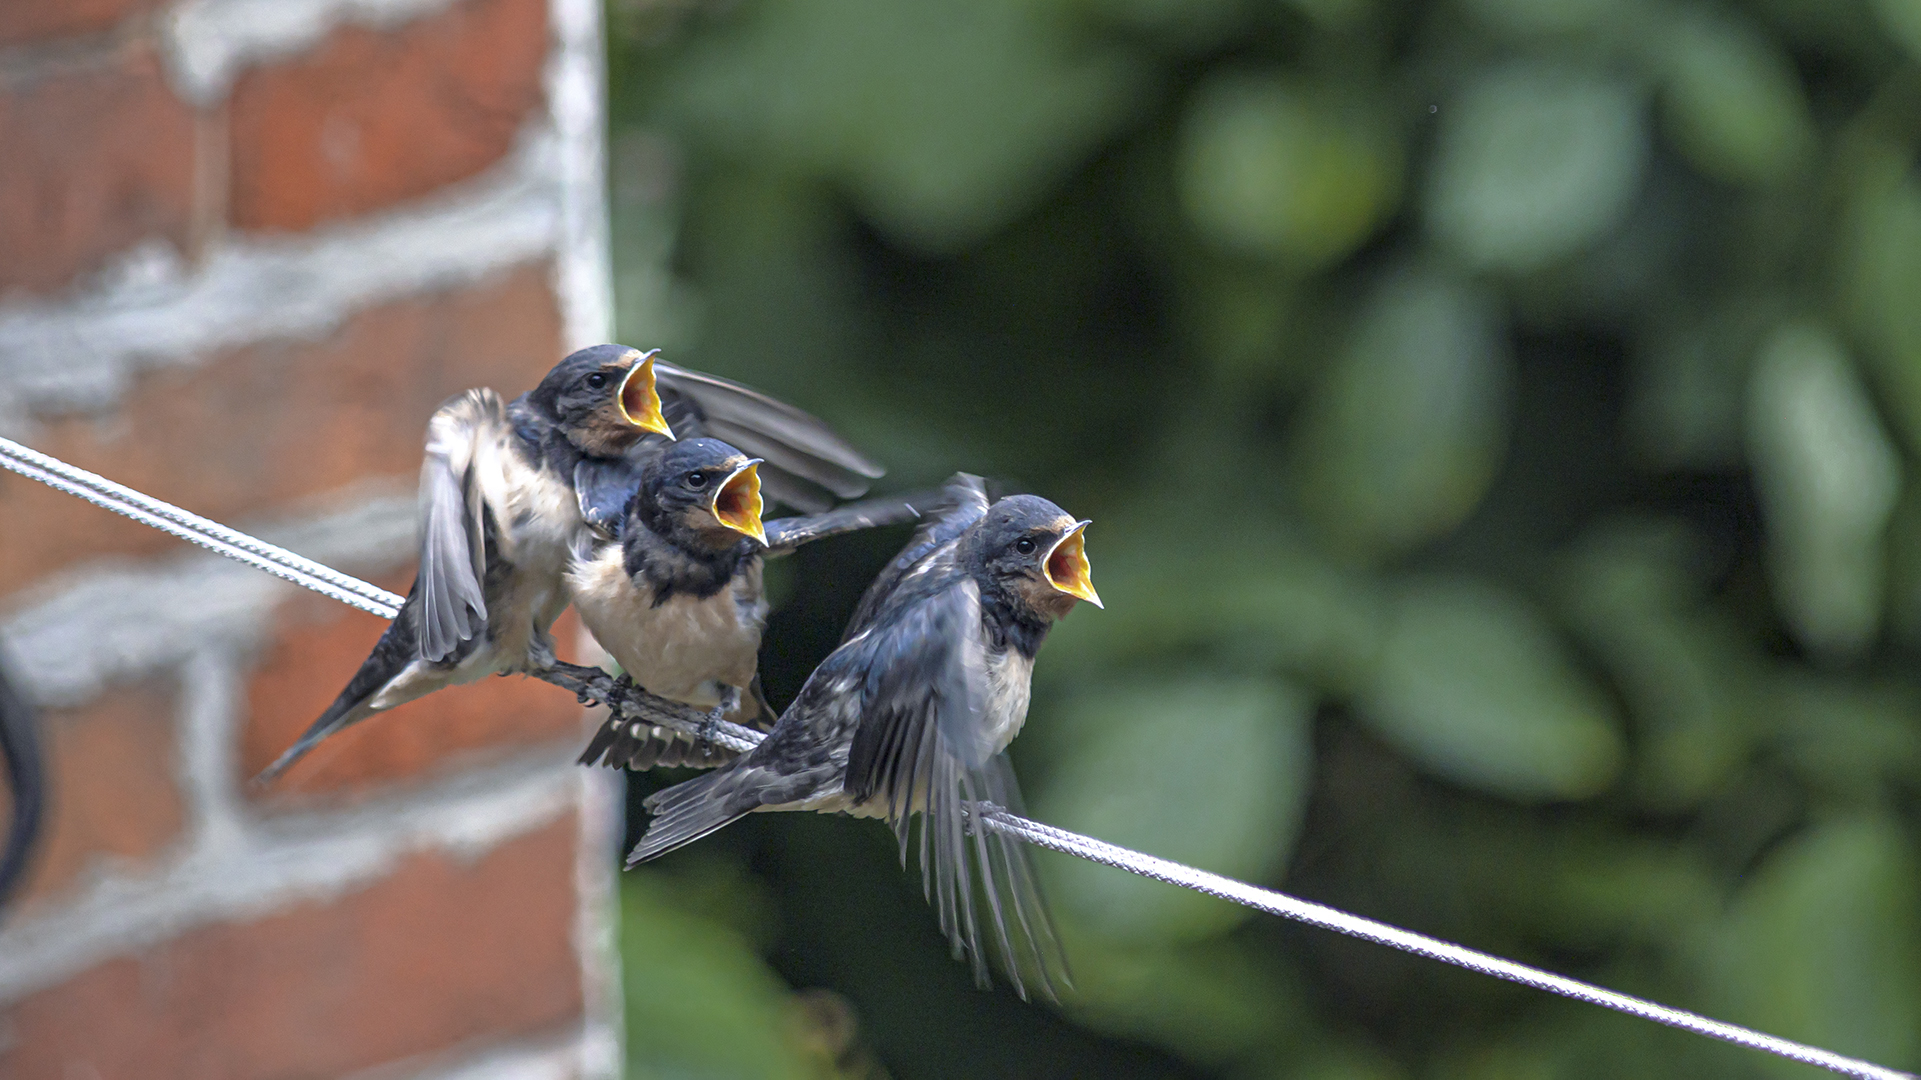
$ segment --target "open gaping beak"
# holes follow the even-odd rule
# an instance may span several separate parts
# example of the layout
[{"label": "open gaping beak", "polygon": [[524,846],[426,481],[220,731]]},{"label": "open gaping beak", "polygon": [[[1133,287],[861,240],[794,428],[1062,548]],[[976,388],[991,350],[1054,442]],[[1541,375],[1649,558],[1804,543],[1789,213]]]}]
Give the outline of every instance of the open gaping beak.
[{"label": "open gaping beak", "polygon": [[653,364],[654,352],[649,352],[631,367],[621,383],[617,399],[622,416],[628,422],[646,431],[664,435],[672,441],[675,437],[661,410],[661,403],[656,388]]},{"label": "open gaping beak", "polygon": [[1061,592],[1091,603],[1098,607],[1104,607],[1091,582],[1090,566],[1084,551],[1084,531],[1091,521],[1082,520],[1052,546],[1043,564],[1044,571],[1050,585]]},{"label": "open gaping beak", "polygon": [[751,459],[735,470],[716,490],[710,508],[713,516],[728,528],[754,539],[764,547],[768,544],[760,516],[764,507],[757,470],[762,459]]}]

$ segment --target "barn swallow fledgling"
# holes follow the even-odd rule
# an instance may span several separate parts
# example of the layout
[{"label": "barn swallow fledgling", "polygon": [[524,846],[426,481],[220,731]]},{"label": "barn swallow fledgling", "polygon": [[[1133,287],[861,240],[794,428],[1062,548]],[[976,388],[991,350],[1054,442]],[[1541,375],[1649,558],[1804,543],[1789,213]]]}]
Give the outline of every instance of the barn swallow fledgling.
[{"label": "barn swallow fledgling", "polygon": [[330,734],[371,715],[448,686],[553,662],[549,628],[568,603],[563,577],[577,536],[588,528],[571,477],[582,460],[618,461],[647,432],[670,434],[657,393],[651,357],[619,345],[603,345],[573,353],[552,369],[536,387],[508,405],[488,388],[468,390],[444,403],[429,420],[419,493],[419,565],[416,580],[395,619],[336,700],[291,748],[259,775],[257,783],[272,780]]},{"label": "barn swallow fledgling", "polygon": [[743,430],[752,430],[801,480],[865,491],[859,478],[881,471],[818,420],[744,387],[710,376],[673,368],[673,388],[664,386],[653,353],[607,343],[575,352],[556,365],[535,388],[507,405],[490,389],[469,390],[445,403],[429,421],[420,491],[419,574],[401,610],[342,693],[299,740],[256,778],[261,784],[273,779],[329,735],[366,717],[449,685],[546,665],[553,659],[549,628],[570,600],[563,577],[584,534],[597,528],[594,500],[607,491],[630,491],[639,470],[671,445],[670,411],[690,430],[711,412]]},{"label": "barn swallow fledgling", "polygon": [[[869,590],[843,643],[810,675],[794,702],[759,746],[716,771],[657,793],[646,801],[654,819],[629,858],[629,865],[672,851],[757,810],[811,810],[886,818],[894,825],[906,861],[910,815],[921,815],[920,858],[925,887],[956,953],[969,956],[978,982],[989,978],[982,922],[989,921],[999,957],[1017,992],[1027,994],[1026,971],[1049,997],[1066,964],[1023,844],[966,825],[965,803],[987,801],[1018,810],[1020,797],[1004,751],[1025,721],[1034,656],[1050,628],[1081,599],[1098,605],[1083,547],[1085,526],[1045,499],[1023,494],[988,505],[978,478],[962,476],[949,486],[951,503],[928,521]],[[974,910],[976,875],[988,905],[985,921]]]},{"label": "barn swallow fledgling", "polygon": [[[762,585],[763,560],[791,553],[804,543],[845,532],[910,520],[919,515],[906,500],[876,499],[821,514],[762,522],[761,461],[717,439],[704,438],[678,441],[645,469],[629,503],[619,539],[580,552],[567,580],[582,621],[634,683],[655,695],[714,710],[715,715],[767,730],[776,718],[759,691],[756,664],[767,612]],[[713,765],[732,755],[664,729],[612,716],[594,738],[579,762],[637,769],[680,764]]]}]

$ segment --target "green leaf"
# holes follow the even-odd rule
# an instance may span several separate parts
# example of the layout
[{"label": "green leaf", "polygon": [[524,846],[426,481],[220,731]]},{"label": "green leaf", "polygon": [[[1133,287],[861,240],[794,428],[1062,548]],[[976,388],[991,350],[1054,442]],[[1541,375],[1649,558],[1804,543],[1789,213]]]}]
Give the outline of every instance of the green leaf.
[{"label": "green leaf", "polygon": [[670,85],[670,106],[684,129],[744,161],[766,158],[844,183],[874,222],[896,239],[929,252],[949,252],[976,242],[1026,210],[1126,119],[1144,87],[1145,66],[1119,51],[1094,47],[1069,35],[1066,21],[1024,0],[930,0],[907,4],[870,0],[823,4],[792,0],[763,0],[736,23],[696,44]]},{"label": "green leaf", "polygon": [[1697,544],[1683,527],[1673,522],[1627,520],[1608,523],[1587,535],[1563,567],[1564,595],[1575,627],[1609,670],[1628,707],[1635,726],[1637,747],[1632,788],[1643,804],[1670,811],[1695,805],[1721,787],[1728,775],[1747,758],[1758,736],[1751,692],[1766,672],[1758,651],[1746,646],[1739,630],[1704,609],[1705,589],[1690,571]]},{"label": "green leaf", "polygon": [[1817,138],[1810,109],[1791,58],[1773,41],[1750,24],[1703,9],[1656,22],[1659,38],[1655,45],[1663,59],[1665,78],[1661,93],[1662,113],[1669,135],[1682,154],[1705,175],[1731,183],[1759,186],[1775,184],[1800,170],[1811,157]]},{"label": "green leaf", "polygon": [[1921,447],[1921,304],[1914,299],[1921,294],[1921,181],[1911,173],[1912,149],[1894,145],[1877,145],[1861,154],[1865,160],[1855,181],[1844,231],[1842,282],[1852,326],[1866,346],[1876,380],[1887,396],[1892,420],[1899,426],[1911,451]]},{"label": "green leaf", "polygon": [[1309,272],[1351,255],[1390,216],[1400,199],[1402,162],[1399,146],[1387,130],[1364,110],[1340,107],[1273,74],[1231,72],[1211,77],[1196,93],[1184,121],[1177,172],[1182,206],[1203,235],[1230,252],[1276,259]]},{"label": "green leaf", "polygon": [[[1921,899],[1911,841],[1894,823],[1877,816],[1829,821],[1793,840],[1764,863],[1737,898],[1709,951],[1707,970],[1715,1006],[1726,1019],[1894,1068],[1911,1069],[1921,1062],[1921,973],[1914,961],[1921,953]],[[1806,1078],[1806,1068],[1769,1057],[1755,1061],[1775,1076]]]},{"label": "green leaf", "polygon": [[768,1080],[806,1080],[813,1075],[793,1034],[791,990],[762,960],[749,941],[722,921],[691,912],[677,897],[671,883],[648,871],[624,876],[621,892],[622,975],[627,1013],[628,1076],[636,1078],[668,1075],[689,1078],[764,1078]]},{"label": "green leaf", "polygon": [[1619,772],[1624,756],[1616,721],[1605,700],[1576,669],[1561,642],[1530,605],[1513,594],[1471,581],[1433,578],[1412,582],[1398,596],[1373,675],[1355,703],[1373,730],[1435,775],[1506,797],[1525,801],[1585,798],[1605,789]]},{"label": "green leaf", "polygon": [[1465,7],[1489,26],[1519,37],[1568,34],[1591,30],[1604,25],[1624,7],[1632,7],[1621,0],[1466,0]]},{"label": "green leaf", "polygon": [[[1286,683],[1273,680],[1192,677],[1187,679],[1128,682],[1076,697],[1057,717],[1057,765],[1034,801],[1038,816],[1051,824],[1243,880],[1270,881],[1283,866],[1300,825],[1308,789],[1312,752],[1307,735],[1312,698]],[[1091,863],[1054,861],[1050,894],[1077,922],[1105,938],[1141,942],[1192,940],[1218,935],[1247,918],[1247,909]]]},{"label": "green leaf", "polygon": [[1248,6],[1241,0],[1055,0],[1068,10],[1083,9],[1107,20],[1152,35],[1157,45],[1170,46],[1186,51],[1214,48],[1240,30],[1247,20]]},{"label": "green leaf", "polygon": [[1076,1019],[1097,1029],[1162,1045],[1200,1064],[1217,1067],[1274,1044],[1303,1022],[1299,1007],[1306,991],[1287,976],[1287,969],[1233,941],[1208,941],[1175,945],[1125,944],[1077,933],[1071,921],[1062,925],[1074,964],[1075,992],[1070,1007]]},{"label": "green leaf", "polygon": [[1778,317],[1778,300],[1742,295],[1679,319],[1659,321],[1636,334],[1635,383],[1626,418],[1629,438],[1642,462],[1660,469],[1723,472],[1737,470],[1744,461],[1742,439],[1744,391],[1756,343]]},{"label": "green leaf", "polygon": [[1409,1075],[1405,1069],[1383,1053],[1363,1044],[1343,1044],[1323,1034],[1301,1056],[1289,1055],[1283,1060],[1270,1063],[1269,1067],[1236,1076],[1235,1080],[1402,1080]]},{"label": "green leaf", "polygon": [[[1199,659],[1211,671],[1263,675],[1278,672],[1322,688],[1344,691],[1374,655],[1380,631],[1381,601],[1374,583],[1365,575],[1333,566],[1282,527],[1246,516],[1222,520],[1203,533],[1196,533],[1183,515],[1195,494],[1190,489],[1165,504],[1143,498],[1123,517],[1101,519],[1098,554],[1095,578],[1108,609],[1074,615],[1053,632],[1036,678],[1044,681],[1064,672],[1079,680],[1132,664],[1164,664],[1167,658]],[[1177,546],[1184,557],[1170,560],[1166,553]]]},{"label": "green leaf", "polygon": [[1874,640],[1879,623],[1886,568],[1883,538],[1900,489],[1900,463],[1841,344],[1823,326],[1802,323],[1782,327],[1764,345],[1750,384],[1748,418],[1749,452],[1769,531],[1768,557],[1777,606],[1798,639],[1810,649],[1832,656],[1856,655]]},{"label": "green leaf", "polygon": [[1304,502],[1341,549],[1369,558],[1400,552],[1448,531],[1464,519],[1486,492],[1506,442],[1512,363],[1503,340],[1502,316],[1492,297],[1465,281],[1414,268],[1389,275],[1357,314],[1351,339],[1308,404],[1299,444]]},{"label": "green leaf", "polygon": [[1519,60],[1485,72],[1454,101],[1442,106],[1436,149],[1425,200],[1427,225],[1438,240],[1477,267],[1514,271],[1534,270],[1589,246],[1618,225],[1634,200],[1645,168],[1648,148],[1640,92],[1633,85],[1602,73]]},{"label": "green leaf", "polygon": [[1915,60],[1921,60],[1921,0],[1869,0],[1869,4],[1890,36]]}]

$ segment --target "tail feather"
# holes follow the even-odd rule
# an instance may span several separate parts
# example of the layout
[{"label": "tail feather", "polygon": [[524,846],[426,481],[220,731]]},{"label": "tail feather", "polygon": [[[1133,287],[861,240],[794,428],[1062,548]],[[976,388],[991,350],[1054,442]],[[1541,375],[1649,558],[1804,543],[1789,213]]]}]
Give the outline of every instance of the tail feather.
[{"label": "tail feather", "polygon": [[[369,707],[372,700],[416,664],[426,664],[415,657],[415,636],[413,628],[418,602],[411,593],[397,617],[387,628],[373,650],[336,699],[293,745],[254,779],[255,786],[271,783],[326,738],[380,710]],[[432,683],[423,682],[415,698],[437,687]]]},{"label": "tail feather", "polygon": [[648,798],[643,805],[654,815],[646,831],[626,860],[629,867],[654,858],[700,839],[722,828],[757,808],[758,800],[741,796],[752,782],[741,770],[729,768],[707,774],[663,790]]},{"label": "tail feather", "polygon": [[698,741],[691,736],[666,728],[615,717],[610,719],[599,728],[576,764],[586,766],[603,765],[608,768],[645,771],[658,767],[681,767],[710,768],[723,764],[737,756],[733,751]]},{"label": "tail feather", "polygon": [[[986,801],[1020,812],[1019,791],[1004,755],[997,755],[978,769],[963,768],[935,739],[919,750],[927,790],[925,807],[919,812],[920,856],[925,891],[957,959],[967,959],[979,984],[986,987],[995,962],[1023,1000],[1035,996],[1056,1001],[1073,986],[1067,960],[1025,846],[1000,834],[988,832],[972,820],[973,808]],[[905,857],[907,820],[896,818]]]},{"label": "tail feather", "polygon": [[[701,742],[683,732],[611,716],[596,732],[576,764],[586,766],[603,765],[609,768],[645,771],[658,767],[714,768],[735,760],[740,753],[721,746]],[[765,732],[770,731],[778,716],[765,697],[757,674],[741,697],[740,707],[725,716],[728,721]]]},{"label": "tail feather", "polygon": [[378,689],[378,685],[364,693],[356,693],[355,682],[350,682],[349,686],[307,730],[299,739],[253,779],[252,783],[258,787],[272,783],[329,736],[371,714],[373,710],[362,708]]}]

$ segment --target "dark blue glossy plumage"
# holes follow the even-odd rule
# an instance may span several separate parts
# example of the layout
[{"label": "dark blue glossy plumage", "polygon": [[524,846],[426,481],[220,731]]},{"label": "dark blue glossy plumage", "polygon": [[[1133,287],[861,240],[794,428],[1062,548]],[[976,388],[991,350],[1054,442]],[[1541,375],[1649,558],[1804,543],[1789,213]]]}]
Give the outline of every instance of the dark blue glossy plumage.
[{"label": "dark blue glossy plumage", "polygon": [[1025,717],[1031,661],[1048,629],[1072,604],[1043,572],[1043,561],[1057,540],[1081,527],[1051,502],[1027,495],[987,505],[978,478],[962,476],[949,485],[948,496],[866,594],[841,645],[816,669],[764,742],[728,767],[656,794],[647,803],[654,817],[629,862],[650,859],[708,834],[749,812],[763,809],[840,811],[887,818],[896,828],[904,861],[910,846],[910,821],[919,816],[919,852],[927,892],[958,955],[966,954],[984,983],[991,952],[1021,994],[1031,986],[1050,996],[1065,977],[1065,963],[1023,845],[967,828],[968,804],[987,801],[1019,810],[1018,789],[1003,750]]}]

